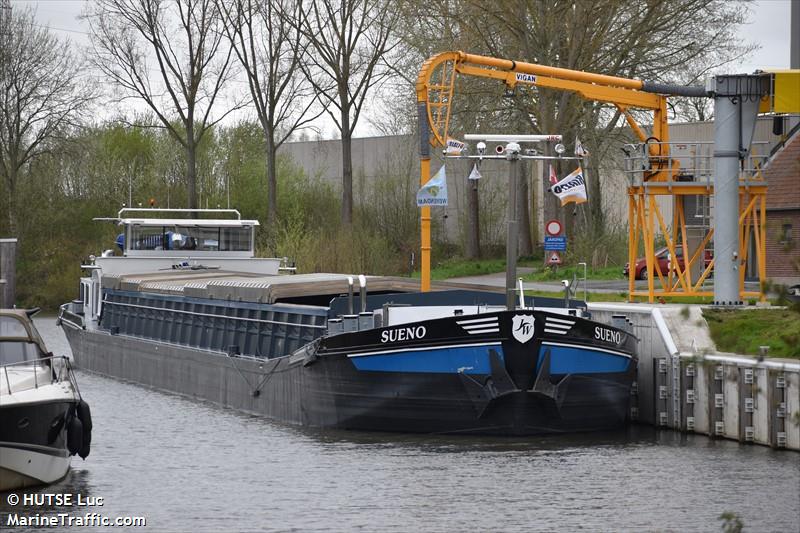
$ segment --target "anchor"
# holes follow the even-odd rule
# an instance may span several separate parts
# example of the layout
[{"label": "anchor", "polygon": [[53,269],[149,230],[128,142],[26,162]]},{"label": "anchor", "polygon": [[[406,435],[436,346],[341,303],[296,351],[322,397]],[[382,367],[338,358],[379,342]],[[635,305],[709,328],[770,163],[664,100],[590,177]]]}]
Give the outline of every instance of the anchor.
[{"label": "anchor", "polygon": [[569,383],[573,375],[569,374],[565,375],[558,383],[552,384],[550,380],[551,376],[550,369],[550,360],[551,354],[549,348],[545,350],[540,368],[533,386],[528,392],[553,401],[559,410],[564,400]]},{"label": "anchor", "polygon": [[521,391],[516,386],[511,377],[506,370],[505,365],[498,353],[494,349],[489,349],[490,372],[491,371],[484,384],[474,378],[466,374],[463,369],[459,371],[459,376],[477,412],[477,417],[481,418],[490,403],[496,399]]}]

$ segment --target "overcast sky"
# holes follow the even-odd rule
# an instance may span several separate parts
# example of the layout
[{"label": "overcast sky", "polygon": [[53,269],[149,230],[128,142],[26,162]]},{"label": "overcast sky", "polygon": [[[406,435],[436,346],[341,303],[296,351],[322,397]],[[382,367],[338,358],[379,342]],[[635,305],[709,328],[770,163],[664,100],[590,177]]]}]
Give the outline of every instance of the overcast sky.
[{"label": "overcast sky", "polygon": [[[757,69],[778,69],[789,68],[790,48],[790,0],[760,0],[753,3],[750,23],[742,27],[743,36],[748,42],[757,44],[761,47],[746,60],[732,65],[725,69],[727,73],[750,73]],[[88,45],[87,27],[86,22],[78,19],[85,2],[84,0],[11,0],[12,7],[23,7],[27,5],[34,5],[37,11],[36,15],[41,24],[61,35],[71,39],[80,45]],[[363,116],[355,133],[359,136],[366,136],[373,133]],[[329,122],[322,124],[324,137],[331,137],[333,129]]]}]

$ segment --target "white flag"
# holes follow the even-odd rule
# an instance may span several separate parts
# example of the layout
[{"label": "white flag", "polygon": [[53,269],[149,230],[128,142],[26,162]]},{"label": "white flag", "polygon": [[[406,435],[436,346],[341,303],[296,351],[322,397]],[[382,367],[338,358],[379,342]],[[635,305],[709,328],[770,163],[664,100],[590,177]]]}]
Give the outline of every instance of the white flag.
[{"label": "white flag", "polygon": [[460,155],[464,149],[466,145],[462,142],[452,138],[448,138],[446,145],[446,154],[451,154]]},{"label": "white flag", "polygon": [[575,153],[574,151],[576,157],[585,157],[589,156],[589,152],[584,147],[579,140],[577,136],[576,135],[575,151]]},{"label": "white flag", "polygon": [[445,167],[443,164],[437,173],[419,189],[416,200],[418,207],[432,206],[448,206],[448,200]]},{"label": "white flag", "polygon": [[476,163],[473,167],[473,168],[468,177],[469,180],[478,180],[482,177],[478,169],[477,165]]},{"label": "white flag", "polygon": [[578,205],[587,201],[587,197],[585,180],[581,169],[580,167],[551,187],[551,191],[561,200],[561,205],[563,206],[570,202],[574,202]]}]

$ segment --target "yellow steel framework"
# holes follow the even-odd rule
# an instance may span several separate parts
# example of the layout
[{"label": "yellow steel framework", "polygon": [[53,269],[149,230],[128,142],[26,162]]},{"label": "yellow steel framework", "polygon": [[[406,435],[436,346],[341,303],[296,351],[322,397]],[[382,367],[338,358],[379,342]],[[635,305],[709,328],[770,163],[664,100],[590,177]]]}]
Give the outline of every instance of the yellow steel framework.
[{"label": "yellow steel framework", "polygon": [[[703,245],[694,250],[687,250],[685,218],[680,197],[687,194],[706,196],[713,194],[713,186],[691,186],[676,180],[681,166],[669,153],[669,130],[667,120],[667,96],[647,89],[643,81],[452,51],[438,54],[425,61],[418,75],[416,89],[418,103],[425,106],[431,146],[435,148],[446,145],[457,74],[500,80],[512,89],[518,84],[575,92],[585,99],[612,104],[618,108],[640,141],[647,144],[647,167],[641,174],[641,183],[631,185],[628,190],[629,206],[629,256],[631,267],[636,263],[640,240],[644,249],[648,275],[648,287],[646,292],[635,290],[634,275],[630,275],[629,298],[644,296],[652,303],[658,296],[706,296],[714,293],[703,290],[703,283],[711,273],[714,260],[697,279],[692,279],[691,266],[704,259],[704,247],[714,235],[707,233]],[[745,262],[751,236],[755,239],[755,253],[761,280],[765,280],[766,268],[765,217],[766,184],[762,179],[760,183],[748,182],[740,187],[741,210],[740,219],[740,256]],[[430,207],[423,207],[421,213],[421,290],[430,290]],[[684,257],[689,258],[683,268],[678,264],[669,272],[662,272],[655,256],[655,242],[660,229],[674,258],[676,246],[683,246]],[[671,226],[667,225],[655,198],[665,195],[672,197],[675,208]],[[647,134],[630,113],[629,109],[652,110],[651,134]],[[421,155],[421,186],[430,179],[430,157]],[[744,292],[744,269],[741,269],[741,298],[757,296],[763,299],[763,292]],[[653,138],[659,142],[646,143]]]},{"label": "yellow steel framework", "polygon": [[[714,291],[704,289],[704,284],[713,273],[714,258],[706,262],[705,251],[713,238],[713,228],[709,229],[699,244],[690,249],[687,237],[687,222],[684,208],[683,196],[713,196],[713,186],[694,186],[685,184],[672,186],[659,184],[655,186],[647,185],[628,187],[629,235],[629,264],[635,265],[639,243],[643,246],[647,273],[647,290],[635,289],[634,275],[635,269],[632,265],[629,281],[629,293],[631,301],[637,297],[646,297],[651,303],[657,297],[692,296],[712,297]],[[766,280],[765,246],[766,242],[766,201],[767,185],[760,176],[740,186],[739,245],[740,271],[739,284],[739,293],[742,298],[765,298],[762,287],[757,291],[745,291],[745,273],[753,238],[759,279]],[[683,256],[684,262],[671,261],[666,271],[662,271],[660,264],[656,259],[655,243],[660,233],[671,258]],[[669,196],[673,198],[673,218],[669,226],[656,199],[660,196]],[[694,265],[702,265],[699,276],[693,277]]]}]

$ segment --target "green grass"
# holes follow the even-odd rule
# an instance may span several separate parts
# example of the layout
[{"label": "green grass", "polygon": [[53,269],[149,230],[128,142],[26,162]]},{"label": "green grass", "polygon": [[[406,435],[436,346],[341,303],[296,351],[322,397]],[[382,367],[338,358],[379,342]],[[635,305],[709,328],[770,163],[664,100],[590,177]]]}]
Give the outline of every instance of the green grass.
[{"label": "green grass", "polygon": [[[501,272],[505,269],[505,259],[490,259],[474,260],[452,259],[436,264],[431,270],[431,280],[444,280],[457,277],[475,276]],[[416,271],[412,273],[412,278],[420,278],[420,272]]]},{"label": "green grass", "polygon": [[[441,262],[433,266],[431,273],[431,280],[446,280],[451,278],[462,277],[476,276],[495,273],[504,272],[506,265],[505,258],[470,260],[459,258],[453,258]],[[531,266],[541,264],[541,258],[520,258],[518,262],[518,266]],[[411,277],[416,278],[420,278],[420,272],[416,271],[412,273]]]},{"label": "green grass", "polygon": [[761,345],[770,347],[769,356],[780,357],[800,358],[800,313],[787,309],[753,309],[751,310],[704,310],[704,316],[709,325],[711,335],[719,350],[742,354],[758,355]]},{"label": "green grass", "polygon": [[[611,293],[588,292],[586,301],[593,302],[605,302],[609,303],[622,302],[628,302],[627,292]],[[528,296],[538,296],[563,299],[564,295],[563,291],[556,292],[529,290],[525,290],[525,294]],[[583,290],[579,290],[577,295],[573,295],[572,298],[582,300],[584,296]]]},{"label": "green grass", "polygon": [[[473,260],[467,260],[460,258],[453,258],[441,262],[433,266],[431,273],[431,280],[446,280],[452,278],[474,276],[504,272],[506,264],[504,258]],[[576,267],[559,268],[555,273],[549,268],[542,266],[542,257],[523,257],[518,260],[518,267],[532,267],[537,268],[536,272],[522,276],[524,281],[559,281],[563,279],[571,279]],[[620,267],[606,267],[608,268],[590,269],[587,273],[587,279],[598,280],[610,280],[625,279]],[[415,271],[412,275],[415,279],[420,277],[419,271]],[[582,267],[577,269],[579,278],[583,275]]]},{"label": "green grass", "polygon": [[[572,267],[560,268],[556,271],[545,267],[540,267],[540,270],[523,276],[523,281],[559,281],[563,279],[572,279],[576,270],[578,279],[582,279],[583,275],[583,267]],[[627,279],[623,276],[621,267],[612,266],[603,268],[587,269],[587,279],[592,280],[618,280]]]},{"label": "green grass", "polygon": [[[598,302],[613,303],[622,302],[627,303],[629,300],[627,291],[622,291],[613,293],[599,292],[593,292],[589,291],[587,294],[587,301],[592,302]],[[693,304],[708,304],[712,303],[713,298],[709,297],[696,297],[687,296],[683,297],[672,297],[665,300],[665,303],[672,304],[678,303]],[[526,295],[550,297],[555,298],[563,298],[564,292],[537,291],[525,290]],[[579,289],[576,295],[572,295],[574,299],[583,299],[584,294],[583,290]],[[648,303],[646,298],[637,297],[634,302],[644,303]]]}]

